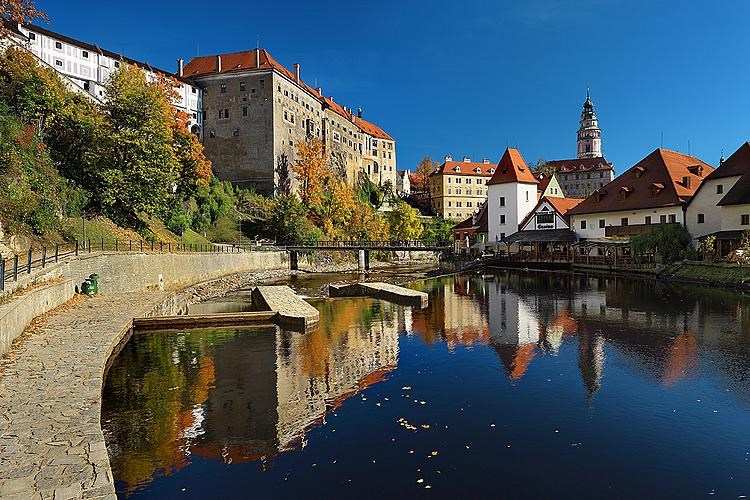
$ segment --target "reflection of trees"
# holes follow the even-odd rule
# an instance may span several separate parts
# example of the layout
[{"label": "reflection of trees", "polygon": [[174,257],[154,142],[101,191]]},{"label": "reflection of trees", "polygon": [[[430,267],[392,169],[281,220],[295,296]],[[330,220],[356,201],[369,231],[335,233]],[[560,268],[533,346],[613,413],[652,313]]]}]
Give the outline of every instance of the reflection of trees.
[{"label": "reflection of trees", "polygon": [[329,410],[363,389],[384,379],[395,367],[398,357],[398,307],[369,299],[347,299],[321,302],[321,329],[308,334],[281,331],[275,327],[195,331],[182,334],[156,333],[135,336],[116,359],[108,375],[102,414],[114,475],[122,490],[129,491],[147,483],[156,475],[169,475],[186,466],[192,455],[230,463],[261,461],[265,464],[275,455],[298,444],[309,427],[319,421]]}]

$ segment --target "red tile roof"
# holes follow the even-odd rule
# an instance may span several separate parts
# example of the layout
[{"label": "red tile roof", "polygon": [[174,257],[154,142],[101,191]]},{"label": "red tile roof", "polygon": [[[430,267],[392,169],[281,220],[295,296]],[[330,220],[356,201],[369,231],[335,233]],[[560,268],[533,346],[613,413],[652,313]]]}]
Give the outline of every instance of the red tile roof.
[{"label": "red tile roof", "polygon": [[[712,166],[695,157],[664,149],[657,149],[614,180],[596,191],[577,206],[570,210],[569,215],[644,209],[679,205],[688,202],[707,175],[715,170]],[[684,179],[688,180],[687,184],[682,183]],[[664,188],[658,188],[660,183]]]},{"label": "red tile roof", "polygon": [[541,199],[548,201],[555,209],[558,212],[563,216],[567,215],[568,211],[572,209],[582,202],[584,200],[581,198],[570,198],[548,197],[544,197]]},{"label": "red tile roof", "polygon": [[[447,161],[442,164],[434,171],[430,175],[444,174],[478,176],[491,177],[493,174],[489,171],[496,169],[496,165],[492,163],[455,161]],[[457,166],[461,171],[455,171]]]},{"label": "red tile roof", "polygon": [[519,151],[513,148],[507,148],[503,156],[497,166],[494,174],[487,185],[491,185],[515,182],[538,184],[538,180],[533,174]]},{"label": "red tile roof", "polygon": [[587,171],[600,171],[613,169],[613,164],[606,161],[606,159],[602,157],[597,157],[595,158],[572,159],[562,160],[555,160],[547,162],[547,165],[551,166],[557,172],[568,173],[566,172]]}]

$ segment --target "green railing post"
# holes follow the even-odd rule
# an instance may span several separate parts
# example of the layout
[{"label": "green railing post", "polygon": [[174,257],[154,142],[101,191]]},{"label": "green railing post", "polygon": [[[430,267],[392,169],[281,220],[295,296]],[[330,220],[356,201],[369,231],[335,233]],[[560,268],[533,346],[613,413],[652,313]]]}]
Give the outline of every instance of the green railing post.
[{"label": "green railing post", "polygon": [[31,247],[28,251],[27,260],[27,274],[31,274],[32,265],[32,261],[33,255]]},{"label": "green railing post", "polygon": [[43,270],[46,266],[46,247],[43,247],[42,250],[42,268]]},{"label": "green railing post", "polygon": [[0,256],[0,291],[3,291],[5,288],[5,270],[6,262],[4,258]]},{"label": "green railing post", "polygon": [[19,258],[18,254],[14,254],[13,271],[13,281],[17,281],[18,280],[19,262]]},{"label": "green railing post", "polygon": [[57,263],[59,259],[59,244],[56,243],[55,246],[55,263]]}]

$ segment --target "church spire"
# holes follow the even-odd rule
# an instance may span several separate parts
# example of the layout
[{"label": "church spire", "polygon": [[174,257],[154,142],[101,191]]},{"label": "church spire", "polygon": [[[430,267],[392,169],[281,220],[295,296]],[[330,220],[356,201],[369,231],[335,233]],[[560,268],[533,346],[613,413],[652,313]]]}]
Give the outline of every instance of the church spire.
[{"label": "church spire", "polygon": [[598,125],[598,121],[595,112],[593,102],[591,101],[589,88],[587,88],[586,95],[586,99],[584,103],[580,121],[580,127],[578,131],[578,158],[591,158],[602,157],[601,140],[601,130]]}]

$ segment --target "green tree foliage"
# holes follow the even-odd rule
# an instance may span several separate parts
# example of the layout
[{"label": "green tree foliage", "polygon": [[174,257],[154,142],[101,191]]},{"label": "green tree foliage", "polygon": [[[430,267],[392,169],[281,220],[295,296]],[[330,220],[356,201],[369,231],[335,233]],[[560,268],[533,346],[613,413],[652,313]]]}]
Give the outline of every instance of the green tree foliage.
[{"label": "green tree foliage", "polygon": [[533,172],[536,174],[543,174],[549,176],[554,175],[555,171],[554,167],[545,160],[540,158],[532,168]]},{"label": "green tree foliage", "polygon": [[412,240],[419,239],[422,235],[423,231],[423,227],[419,217],[419,212],[403,201],[398,201],[388,216],[389,231],[391,238],[398,240]]},{"label": "green tree foliage", "polygon": [[276,198],[273,212],[269,222],[275,230],[278,242],[286,244],[296,244],[313,243],[321,240],[323,235],[321,230],[313,225],[307,218],[308,210],[302,203],[296,195],[283,195]]},{"label": "green tree foliage", "polygon": [[88,156],[90,164],[97,170],[98,183],[94,193],[102,209],[116,221],[138,227],[140,213],[158,217],[166,215],[165,207],[172,206],[181,166],[174,147],[171,106],[160,85],[147,80],[144,72],[133,66],[123,65],[119,72],[115,73],[106,88],[108,99],[104,107],[104,122],[97,132],[93,149]]},{"label": "green tree foliage", "polygon": [[440,242],[447,242],[452,240],[452,229],[455,224],[451,221],[438,217],[433,217],[430,222],[424,225],[424,230],[422,235],[422,239]]},{"label": "green tree foliage", "polygon": [[651,232],[638,235],[631,237],[630,241],[633,252],[639,255],[652,254],[660,256],[663,263],[670,263],[684,258],[691,247],[692,238],[687,230],[684,226],[677,224],[661,224],[654,227]]}]

